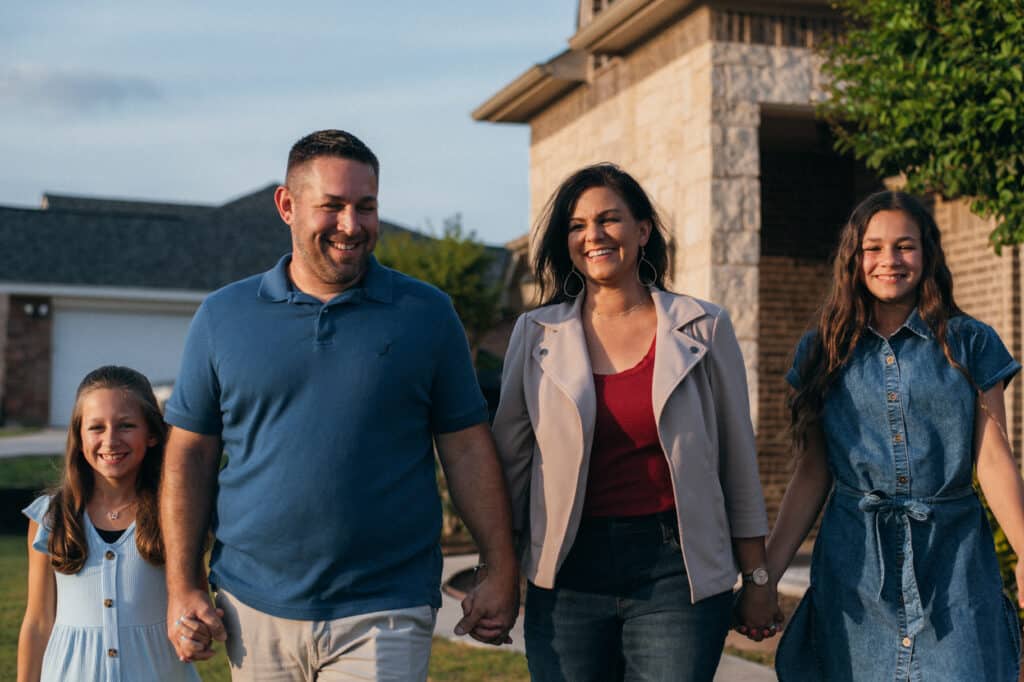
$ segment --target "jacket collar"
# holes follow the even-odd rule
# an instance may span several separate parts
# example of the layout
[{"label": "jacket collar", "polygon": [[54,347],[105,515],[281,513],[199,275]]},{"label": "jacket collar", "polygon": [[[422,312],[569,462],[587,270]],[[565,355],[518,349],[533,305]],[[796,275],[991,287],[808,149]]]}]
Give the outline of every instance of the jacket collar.
[{"label": "jacket collar", "polygon": [[[586,342],[580,317],[582,298],[578,297],[575,301],[542,307],[529,313],[529,319],[546,328],[548,332],[542,344],[531,350],[545,372],[576,404],[582,423],[592,425],[596,409],[593,385],[592,370],[586,350]],[[699,301],[688,296],[674,294],[651,287],[650,292],[655,307],[657,322],[654,375],[652,389],[652,399],[655,416],[659,417],[666,402],[678,385],[707,352],[707,346],[684,330],[692,322],[709,313]]]},{"label": "jacket collar", "polygon": [[[654,302],[660,328],[679,329],[707,313],[697,300],[688,296],[673,294],[653,287],[649,289]],[[583,297],[578,297],[572,301],[542,307],[530,312],[530,319],[546,327],[554,328],[572,324],[579,324]]]},{"label": "jacket collar", "polygon": [[652,404],[657,422],[669,398],[676,388],[708,351],[708,347],[685,330],[690,323],[708,314],[703,305],[689,296],[675,295],[659,290],[651,291],[658,317],[658,328],[656,340],[655,363],[652,385]]}]

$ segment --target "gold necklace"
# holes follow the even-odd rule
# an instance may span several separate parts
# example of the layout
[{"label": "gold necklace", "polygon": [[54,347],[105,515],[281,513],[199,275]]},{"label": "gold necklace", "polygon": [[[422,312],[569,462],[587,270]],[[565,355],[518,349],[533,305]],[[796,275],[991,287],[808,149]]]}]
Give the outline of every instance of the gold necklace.
[{"label": "gold necklace", "polygon": [[625,316],[634,310],[643,306],[646,305],[647,301],[641,301],[624,310],[614,313],[601,313],[596,308],[592,309],[592,313],[596,316],[602,318],[612,318]]}]

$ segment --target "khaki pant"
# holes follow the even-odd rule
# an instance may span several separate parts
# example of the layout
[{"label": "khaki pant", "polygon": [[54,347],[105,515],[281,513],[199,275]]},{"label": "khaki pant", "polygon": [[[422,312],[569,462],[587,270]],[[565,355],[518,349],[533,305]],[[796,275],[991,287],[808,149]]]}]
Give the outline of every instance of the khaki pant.
[{"label": "khaki pant", "polygon": [[425,682],[437,610],[429,606],[383,611],[324,621],[299,621],[271,616],[246,605],[222,589],[216,597],[216,605],[224,611],[224,624],[228,634],[226,645],[233,682],[336,682],[360,680],[387,682]]}]

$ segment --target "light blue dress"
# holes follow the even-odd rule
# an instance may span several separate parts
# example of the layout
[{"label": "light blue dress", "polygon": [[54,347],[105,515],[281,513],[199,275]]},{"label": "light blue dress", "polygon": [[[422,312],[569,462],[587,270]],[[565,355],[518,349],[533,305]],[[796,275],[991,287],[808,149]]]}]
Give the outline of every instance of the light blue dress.
[{"label": "light blue dress", "polygon": [[[989,524],[972,484],[976,391],[962,373],[950,366],[928,326],[915,310],[897,332],[887,339],[867,329],[837,381],[827,392],[822,417],[829,466],[836,484],[826,505],[812,560],[810,586],[787,628],[777,650],[776,669],[780,680],[805,682],[813,680],[883,682],[888,680],[1017,681],[1021,631],[1014,606],[1004,597]],[[982,391],[1010,380],[1020,369],[992,328],[964,315],[949,320],[947,338],[952,354]],[[796,387],[813,336],[803,338],[787,380]]]},{"label": "light blue dress", "polygon": [[[134,522],[112,545],[104,542],[90,521],[88,514],[83,514],[89,557],[82,569],[72,576],[56,572],[57,598],[56,619],[43,659],[41,681],[46,682],[192,682],[200,680],[192,665],[180,661],[166,635],[167,596],[164,570],[145,561],[137,551]],[[43,495],[22,511],[40,526],[33,544],[35,550],[46,553],[49,533],[43,522],[51,498]]]}]

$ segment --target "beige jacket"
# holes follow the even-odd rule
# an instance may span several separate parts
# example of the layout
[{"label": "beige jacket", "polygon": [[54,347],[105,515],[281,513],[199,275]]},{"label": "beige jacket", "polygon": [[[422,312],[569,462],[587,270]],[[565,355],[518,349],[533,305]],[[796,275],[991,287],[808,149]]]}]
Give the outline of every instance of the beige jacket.
[{"label": "beige jacket", "polygon": [[[693,602],[733,588],[738,572],[730,538],[758,537],[767,534],[766,512],[758,472],[743,359],[727,313],[715,305],[686,296],[651,289],[658,320],[652,398],[660,441],[669,463],[676,502],[682,550]],[[596,412],[593,378],[580,317],[580,301],[547,306],[523,314],[516,323],[505,359],[500,400],[493,427],[513,507],[513,526],[520,534],[521,564],[528,579],[539,587],[550,588],[573,542],[581,519]]]}]

